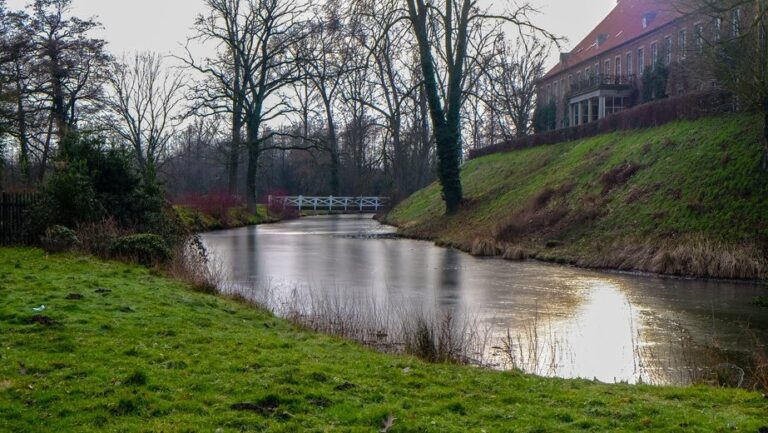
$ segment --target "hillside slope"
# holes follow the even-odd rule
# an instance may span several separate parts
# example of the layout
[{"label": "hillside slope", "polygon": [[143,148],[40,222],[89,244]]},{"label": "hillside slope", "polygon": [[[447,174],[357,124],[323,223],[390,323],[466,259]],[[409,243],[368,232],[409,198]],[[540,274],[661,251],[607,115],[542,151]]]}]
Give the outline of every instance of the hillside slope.
[{"label": "hillside slope", "polygon": [[643,131],[622,131],[577,141],[487,156],[466,163],[462,173],[467,202],[462,211],[452,217],[445,216],[438,185],[433,185],[413,195],[384,218],[385,222],[399,226],[403,235],[432,240],[480,255],[503,255],[511,260],[528,257],[586,266],[693,276],[752,279],[768,277],[766,254],[768,246],[768,173],[760,169],[760,121],[751,114],[738,114],[692,121],[678,122]]}]

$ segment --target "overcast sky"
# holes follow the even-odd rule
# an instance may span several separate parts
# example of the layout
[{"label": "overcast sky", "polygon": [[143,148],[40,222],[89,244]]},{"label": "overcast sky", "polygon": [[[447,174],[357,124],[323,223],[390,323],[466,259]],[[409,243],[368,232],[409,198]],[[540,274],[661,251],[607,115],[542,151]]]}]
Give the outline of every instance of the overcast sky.
[{"label": "overcast sky", "polygon": [[[110,43],[110,51],[118,55],[126,51],[149,50],[165,53],[179,51],[180,46],[189,34],[194,18],[202,9],[202,1],[198,0],[73,0],[75,12],[80,17],[96,16],[104,26],[103,34],[99,35]],[[531,4],[542,11],[535,18],[535,22],[556,34],[567,37],[569,41],[566,48],[576,45],[611,9],[617,0],[530,0]],[[13,8],[22,8],[29,0],[8,0],[8,7]],[[509,0],[496,0],[493,6],[500,7],[513,3]],[[553,52],[552,63],[556,63],[557,55]]]}]

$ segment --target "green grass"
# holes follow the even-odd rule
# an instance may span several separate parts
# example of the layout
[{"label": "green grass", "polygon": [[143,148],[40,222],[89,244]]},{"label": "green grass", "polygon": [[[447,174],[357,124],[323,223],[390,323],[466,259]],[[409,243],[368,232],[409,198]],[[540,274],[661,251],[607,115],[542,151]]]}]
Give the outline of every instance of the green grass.
[{"label": "green grass", "polygon": [[[74,256],[46,256],[42,251],[27,249],[0,249],[0,431],[5,432],[362,432],[377,432],[390,414],[397,418],[391,432],[639,432],[755,432],[768,423],[768,400],[756,393],[700,387],[678,388],[598,384],[590,381],[545,379],[509,372],[495,372],[460,366],[426,364],[412,358],[378,354],[349,342],[307,332],[243,303],[191,291],[182,284],[156,275],[140,267]],[[32,310],[45,304],[43,313]]]},{"label": "green grass", "polygon": [[[555,210],[566,215],[555,227],[529,227],[524,236],[514,240],[540,258],[557,257],[572,263],[600,264],[628,246],[673,240],[681,244],[704,240],[724,249],[764,250],[768,245],[768,173],[760,168],[762,147],[760,143],[761,121],[752,114],[739,114],[673,123],[647,130],[616,132],[578,141],[488,156],[467,162],[462,173],[465,194],[470,203],[454,217],[445,217],[439,186],[435,184],[413,195],[387,216],[386,221],[400,226],[405,234],[435,240],[469,250],[474,239],[493,238],[504,224],[517,218],[522,226],[533,223]],[[637,170],[626,182],[609,182],[607,174],[627,163]],[[555,193],[542,210],[535,213],[532,204],[547,191]]]}]

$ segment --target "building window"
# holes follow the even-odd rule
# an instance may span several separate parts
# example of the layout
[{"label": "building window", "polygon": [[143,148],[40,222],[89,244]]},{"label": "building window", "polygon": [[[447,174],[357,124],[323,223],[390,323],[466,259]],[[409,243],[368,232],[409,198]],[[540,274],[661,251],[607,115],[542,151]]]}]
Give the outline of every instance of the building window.
[{"label": "building window", "polygon": [[680,59],[683,60],[686,58],[687,54],[687,31],[682,29],[679,33],[678,47]]},{"label": "building window", "polygon": [[695,39],[696,49],[699,54],[703,54],[704,44],[704,32],[702,24],[696,24],[694,27]]},{"label": "building window", "polygon": [[655,70],[657,65],[658,57],[658,44],[654,42],[654,43],[651,44],[651,52],[652,50],[651,57],[651,62],[652,70]]},{"label": "building window", "polygon": [[615,72],[614,73],[617,78],[622,76],[622,71],[621,57],[617,56],[614,61],[614,68]]},{"label": "building window", "polygon": [[638,74],[642,75],[644,73],[645,69],[645,67],[644,48],[639,48],[637,53],[637,70]]},{"label": "building window", "polygon": [[633,53],[629,52],[626,55],[626,60],[627,76],[629,76],[633,75],[633,67],[632,54]]},{"label": "building window", "polygon": [[664,63],[667,67],[671,64],[672,58],[673,45],[671,36],[666,36],[664,39]]},{"label": "building window", "polygon": [[722,19],[721,17],[717,17],[713,19],[712,30],[713,34],[712,39],[715,42],[719,42],[721,37],[722,23]]},{"label": "building window", "polygon": [[605,60],[604,62],[604,66],[603,75],[607,76],[611,74],[611,71],[610,60]]},{"label": "building window", "polygon": [[741,8],[737,7],[731,11],[731,33],[733,38],[739,37],[741,33]]}]

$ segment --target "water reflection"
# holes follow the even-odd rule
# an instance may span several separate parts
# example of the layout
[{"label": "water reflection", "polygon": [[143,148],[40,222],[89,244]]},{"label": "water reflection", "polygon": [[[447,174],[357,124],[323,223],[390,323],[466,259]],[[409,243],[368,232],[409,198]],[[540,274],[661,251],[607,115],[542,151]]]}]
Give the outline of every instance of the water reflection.
[{"label": "water reflection", "polygon": [[489,346],[500,346],[508,331],[516,338],[511,346],[519,358],[536,358],[525,360],[529,371],[566,377],[596,378],[606,382],[647,380],[660,377],[659,372],[686,368],[686,361],[674,344],[681,331],[702,342],[716,333],[720,341],[730,348],[743,347],[744,331],[740,322],[746,322],[764,340],[768,329],[768,314],[751,304],[752,298],[765,293],[765,288],[757,285],[679,280],[605,273],[533,262],[515,263],[494,259],[478,259],[454,250],[439,248],[429,243],[388,238],[395,230],[363,216],[309,218],[279,224],[205,234],[204,241],[230,271],[236,281],[250,283],[285,295],[299,289],[316,294],[324,293],[348,299],[361,299],[419,307],[428,310],[472,312],[482,324],[494,331]]}]

